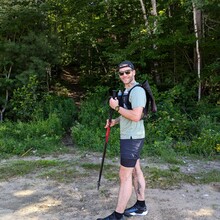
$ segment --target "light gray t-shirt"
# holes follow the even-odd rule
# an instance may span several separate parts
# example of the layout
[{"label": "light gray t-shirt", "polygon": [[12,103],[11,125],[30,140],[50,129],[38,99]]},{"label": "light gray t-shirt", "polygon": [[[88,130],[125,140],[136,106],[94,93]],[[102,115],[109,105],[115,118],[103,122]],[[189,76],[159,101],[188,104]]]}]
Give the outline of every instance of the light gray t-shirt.
[{"label": "light gray t-shirt", "polygon": [[[123,139],[138,139],[145,138],[145,133],[144,122],[145,121],[141,120],[137,122],[132,121],[122,116],[120,116],[120,138]],[[131,104],[132,109],[138,107],[145,107],[146,103],[146,94],[144,89],[139,86],[138,86],[131,90],[129,97],[129,100]],[[128,89],[127,93],[129,91]]]}]

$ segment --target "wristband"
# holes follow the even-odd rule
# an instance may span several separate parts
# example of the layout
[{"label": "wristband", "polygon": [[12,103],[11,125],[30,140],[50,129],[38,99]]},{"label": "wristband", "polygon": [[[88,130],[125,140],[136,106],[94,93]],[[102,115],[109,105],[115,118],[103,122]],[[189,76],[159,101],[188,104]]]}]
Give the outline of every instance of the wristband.
[{"label": "wristband", "polygon": [[119,112],[118,111],[120,110],[120,106],[116,106],[115,109],[115,111]]}]

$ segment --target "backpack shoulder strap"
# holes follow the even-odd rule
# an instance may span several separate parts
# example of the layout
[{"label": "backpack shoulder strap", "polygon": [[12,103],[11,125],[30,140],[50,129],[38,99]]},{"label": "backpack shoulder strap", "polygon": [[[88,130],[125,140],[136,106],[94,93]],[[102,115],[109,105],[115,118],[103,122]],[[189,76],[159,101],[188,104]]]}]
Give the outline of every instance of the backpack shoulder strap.
[{"label": "backpack shoulder strap", "polygon": [[124,103],[126,105],[128,109],[132,109],[131,104],[131,102],[129,100],[130,93],[135,87],[140,86],[141,86],[141,84],[137,84],[131,88],[126,95],[126,99],[124,95],[124,93],[125,89],[122,93],[122,97],[123,97],[125,98],[120,99],[119,100],[119,105],[122,106],[123,106]]},{"label": "backpack shoulder strap", "polygon": [[142,87],[142,85],[141,84],[137,84],[131,88],[128,93],[129,96],[130,94],[130,92],[136,87]]},{"label": "backpack shoulder strap", "polygon": [[143,89],[144,88],[145,89],[147,97],[150,101],[151,105],[151,111],[153,112],[157,112],[157,108],[155,100],[152,92],[150,88],[150,86],[147,80],[142,84]]},{"label": "backpack shoulder strap", "polygon": [[[131,110],[131,102],[130,104],[129,97],[131,92],[134,88],[139,87],[143,88],[145,90],[142,85],[143,84],[137,84],[131,88],[128,93],[128,99],[127,97],[129,107]],[[145,91],[145,93],[146,93],[146,92]]]}]

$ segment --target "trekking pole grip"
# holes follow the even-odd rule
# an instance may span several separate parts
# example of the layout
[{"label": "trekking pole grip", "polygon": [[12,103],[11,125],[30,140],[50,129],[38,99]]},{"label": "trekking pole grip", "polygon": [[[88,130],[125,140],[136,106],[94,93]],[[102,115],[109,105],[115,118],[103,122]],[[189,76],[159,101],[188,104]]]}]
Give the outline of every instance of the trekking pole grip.
[{"label": "trekking pole grip", "polygon": [[[111,123],[113,111],[114,110],[110,108],[109,119],[110,124]],[[114,100],[117,96],[117,94],[116,90],[112,90],[112,97]]]},{"label": "trekking pole grip", "polygon": [[117,93],[115,89],[114,91],[113,89],[112,94],[113,99],[115,99],[117,97]]}]

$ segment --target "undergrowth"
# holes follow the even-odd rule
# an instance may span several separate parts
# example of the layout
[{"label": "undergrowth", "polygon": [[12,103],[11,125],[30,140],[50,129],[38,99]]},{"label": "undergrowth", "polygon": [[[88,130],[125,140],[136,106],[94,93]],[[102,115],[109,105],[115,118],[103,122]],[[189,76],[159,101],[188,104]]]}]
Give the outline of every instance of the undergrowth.
[{"label": "undergrowth", "polygon": [[[180,163],[178,156],[185,155],[199,155],[199,156],[211,159],[216,158],[220,151],[218,146],[220,146],[220,122],[218,116],[216,113],[216,107],[210,104],[206,103],[194,106],[193,113],[191,109],[182,111],[182,105],[175,100],[181,99],[182,89],[177,86],[166,92],[160,94],[160,97],[156,92],[157,98],[157,104],[158,110],[156,114],[150,114],[145,122],[146,136],[145,145],[142,151],[142,156],[152,156],[159,157],[163,160],[170,163],[176,164]],[[109,114],[108,97],[108,89],[103,87],[97,87],[94,93],[88,94],[87,98],[81,105],[81,109],[79,113],[79,119],[77,124],[72,127],[72,138],[79,149],[88,150],[92,150],[101,152],[105,143],[105,131],[104,127]],[[119,156],[119,126],[112,127],[107,150],[109,156]],[[115,111],[113,117],[114,118],[119,116]]]}]

